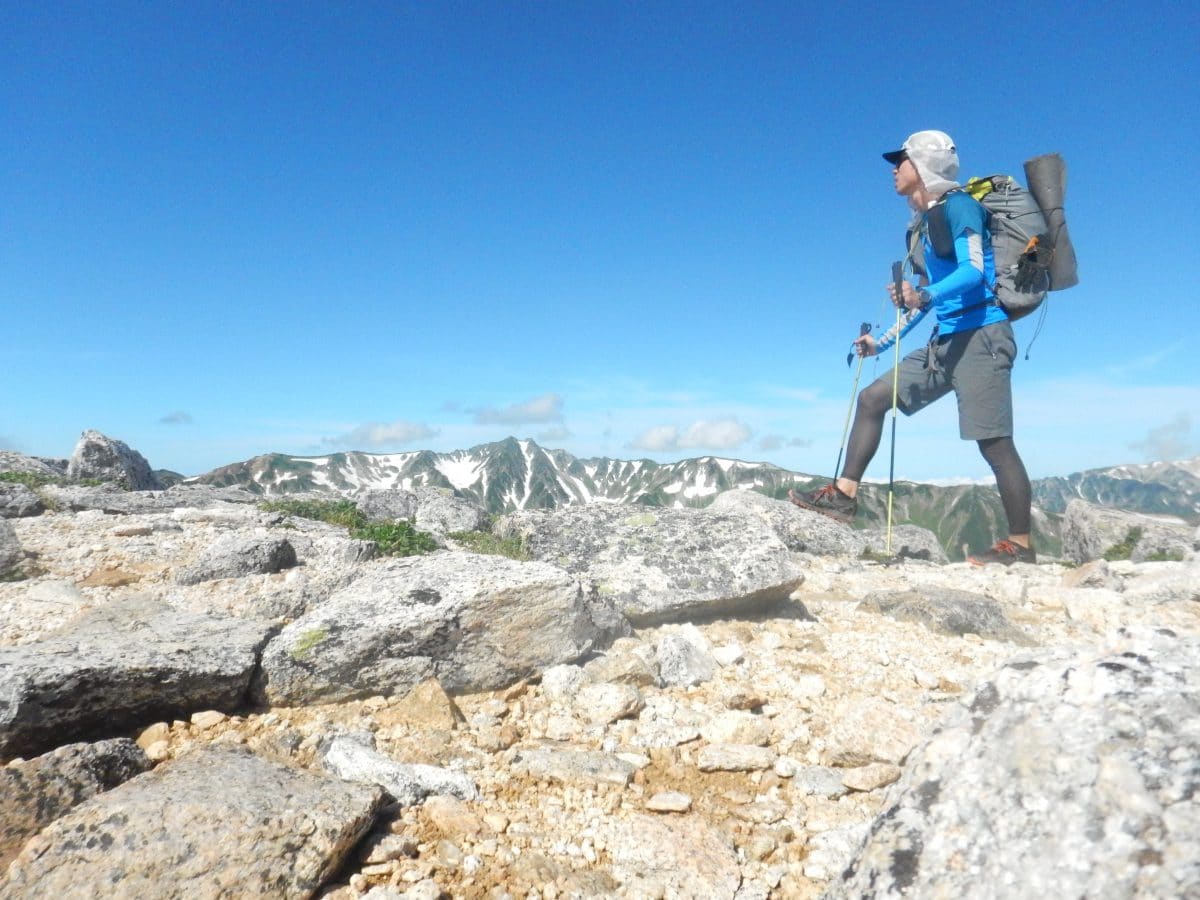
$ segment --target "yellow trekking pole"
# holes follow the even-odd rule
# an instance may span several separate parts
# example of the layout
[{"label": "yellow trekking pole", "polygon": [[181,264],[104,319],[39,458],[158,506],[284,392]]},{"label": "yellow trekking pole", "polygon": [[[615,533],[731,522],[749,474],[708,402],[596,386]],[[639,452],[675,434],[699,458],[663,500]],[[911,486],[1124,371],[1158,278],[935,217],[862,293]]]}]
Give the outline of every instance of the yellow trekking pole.
[{"label": "yellow trekking pole", "polygon": [[892,264],[892,278],[896,295],[897,311],[895,349],[895,357],[893,369],[892,415],[890,464],[887,509],[886,552],[890,558],[892,551],[893,508],[896,429],[898,402],[898,378],[901,355],[900,350],[901,330],[903,326],[903,262],[897,261]]},{"label": "yellow trekking pole", "polygon": [[[835,483],[840,474],[840,469],[844,453],[857,391],[865,357],[859,355],[857,369],[852,388],[836,464],[833,476]],[[860,327],[860,337],[869,334],[872,328],[870,322],[863,322]],[[847,357],[847,365],[849,366],[855,356],[852,351]]]}]

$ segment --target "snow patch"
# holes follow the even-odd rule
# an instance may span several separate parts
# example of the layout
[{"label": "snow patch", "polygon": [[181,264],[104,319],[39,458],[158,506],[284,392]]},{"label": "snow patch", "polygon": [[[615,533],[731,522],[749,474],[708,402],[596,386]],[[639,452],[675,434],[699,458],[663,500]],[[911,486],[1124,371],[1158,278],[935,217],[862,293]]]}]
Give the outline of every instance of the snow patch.
[{"label": "snow patch", "polygon": [[480,461],[467,457],[459,459],[446,459],[438,460],[435,467],[450,483],[456,489],[465,489],[476,483],[480,479],[482,467]]}]

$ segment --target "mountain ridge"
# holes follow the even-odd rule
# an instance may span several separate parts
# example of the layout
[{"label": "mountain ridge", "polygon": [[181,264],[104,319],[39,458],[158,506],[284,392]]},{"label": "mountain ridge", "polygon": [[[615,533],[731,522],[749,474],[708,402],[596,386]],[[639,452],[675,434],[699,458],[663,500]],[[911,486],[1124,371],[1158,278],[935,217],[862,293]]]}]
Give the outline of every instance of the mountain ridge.
[{"label": "mountain ridge", "polygon": [[[350,497],[363,490],[438,487],[475,501],[495,516],[524,509],[551,509],[579,503],[630,503],[655,507],[676,506],[704,507],[725,490],[753,490],[783,499],[789,488],[805,489],[825,482],[828,478],[784,469],[771,463],[708,455],[661,464],[649,459],[581,458],[561,449],[543,448],[531,439],[510,438],[444,453],[427,450],[375,453],[351,450],[309,457],[270,452],[190,478],[188,482],[240,487],[267,497],[310,492]],[[1116,466],[1033,480],[1034,532],[1039,547],[1051,555],[1060,548],[1058,521],[1071,499],[1200,522],[1200,459]],[[903,481],[895,484],[894,511],[896,521],[916,523],[934,531],[952,558],[962,558],[964,544],[985,545],[1004,533],[1005,521],[997,493],[991,484],[940,485]],[[869,526],[884,522],[886,487],[866,482],[861,493],[860,525]]]}]

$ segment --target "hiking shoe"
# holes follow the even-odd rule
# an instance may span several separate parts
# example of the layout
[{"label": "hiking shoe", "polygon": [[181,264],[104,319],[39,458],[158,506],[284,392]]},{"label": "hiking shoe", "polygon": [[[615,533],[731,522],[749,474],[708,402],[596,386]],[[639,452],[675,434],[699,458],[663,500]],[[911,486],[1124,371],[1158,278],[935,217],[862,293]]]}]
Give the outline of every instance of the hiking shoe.
[{"label": "hiking shoe", "polygon": [[844,524],[850,524],[857,512],[857,499],[846,495],[832,483],[815,491],[799,493],[794,490],[788,490],[788,500],[801,508],[822,514]]},{"label": "hiking shoe", "polygon": [[1028,563],[1032,564],[1036,563],[1036,554],[1033,549],[1023,547],[1013,542],[1006,540],[1000,540],[986,552],[969,556],[966,560],[975,566],[983,566],[990,563],[994,563],[1008,566],[1018,562]]}]

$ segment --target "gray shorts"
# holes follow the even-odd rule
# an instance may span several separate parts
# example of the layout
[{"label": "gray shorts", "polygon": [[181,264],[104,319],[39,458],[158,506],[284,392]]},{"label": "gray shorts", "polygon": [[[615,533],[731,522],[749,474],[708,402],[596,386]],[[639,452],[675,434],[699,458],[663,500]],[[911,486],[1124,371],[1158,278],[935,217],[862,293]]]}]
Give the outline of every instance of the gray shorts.
[{"label": "gray shorts", "polygon": [[[960,435],[963,440],[979,440],[1013,435],[1011,372],[1017,351],[1011,323],[1004,321],[968,331],[934,338],[930,343],[904,357],[900,362],[898,382],[898,407],[906,415],[911,415],[953,391],[958,403]],[[878,380],[886,383],[890,397],[893,374],[889,372]]]}]

